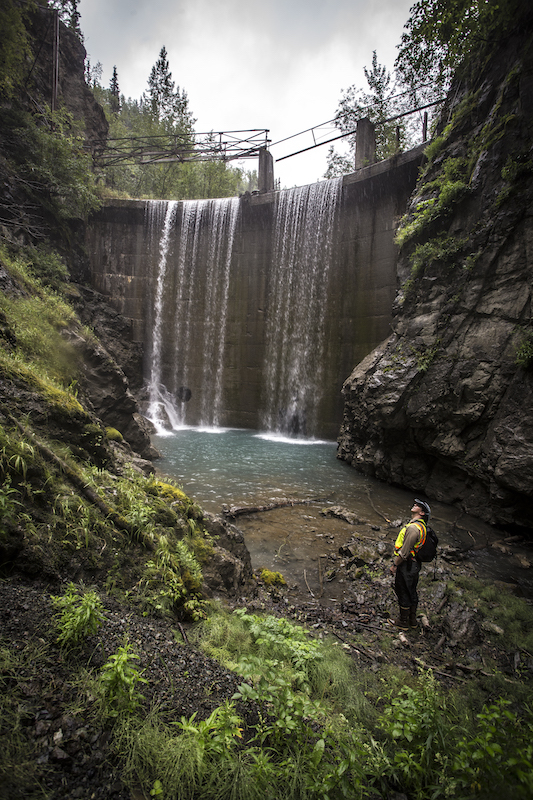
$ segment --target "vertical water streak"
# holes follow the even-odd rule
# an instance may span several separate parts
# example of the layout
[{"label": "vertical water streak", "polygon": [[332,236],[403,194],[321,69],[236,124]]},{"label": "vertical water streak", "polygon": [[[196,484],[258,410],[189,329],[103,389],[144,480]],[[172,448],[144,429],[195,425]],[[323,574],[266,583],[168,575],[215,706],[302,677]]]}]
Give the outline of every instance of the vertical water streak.
[{"label": "vertical water streak", "polygon": [[[238,197],[215,200],[183,201],[179,204],[181,211],[177,222],[177,202],[153,201],[151,215],[155,220],[158,210],[162,226],[157,264],[155,268],[155,286],[153,298],[152,351],[149,384],[149,417],[159,430],[166,427],[178,428],[185,424],[199,424],[205,426],[217,426],[220,422],[223,394],[224,352],[228,306],[231,261],[240,205]],[[160,212],[159,203],[165,206],[164,218]],[[174,238],[171,231],[179,225],[179,231]]]},{"label": "vertical water streak", "polygon": [[160,219],[164,210],[163,228],[159,246],[159,256],[157,261],[155,294],[154,299],[151,364],[148,388],[149,396],[148,416],[159,430],[165,427],[166,419],[170,419],[171,424],[177,422],[174,409],[162,380],[162,357],[163,301],[171,236],[176,213],[177,201],[156,201],[149,205],[149,223],[152,230],[155,221]]},{"label": "vertical water streak", "polygon": [[272,277],[266,335],[266,356],[264,371],[263,425],[267,430],[294,435],[309,435],[315,431],[323,389],[325,330],[328,283],[337,207],[341,192],[342,177],[281,192],[276,201],[273,252]]},{"label": "vertical water streak", "polygon": [[202,400],[201,423],[205,425],[218,426],[220,422],[223,383],[225,339],[228,305],[230,270],[234,239],[240,205],[238,198],[210,200],[209,217],[210,233],[207,268],[206,301],[206,312],[203,350],[206,355],[204,362],[204,386],[211,386],[211,393],[204,392]]},{"label": "vertical water streak", "polygon": [[188,391],[191,380],[191,368],[194,363],[194,344],[193,321],[195,310],[195,296],[198,289],[197,269],[199,260],[198,255],[202,217],[208,201],[182,201],[181,223],[176,266],[176,292],[174,300],[175,315],[174,322],[174,367],[171,384],[176,388],[180,422],[185,424],[187,417],[187,396],[183,393]]}]

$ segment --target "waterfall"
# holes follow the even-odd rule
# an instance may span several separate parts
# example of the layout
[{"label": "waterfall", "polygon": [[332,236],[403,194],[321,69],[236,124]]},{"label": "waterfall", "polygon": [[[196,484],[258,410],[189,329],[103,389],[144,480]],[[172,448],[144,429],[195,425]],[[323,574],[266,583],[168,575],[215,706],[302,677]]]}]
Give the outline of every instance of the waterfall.
[{"label": "waterfall", "polygon": [[150,377],[148,383],[148,415],[159,431],[191,424],[215,427],[220,424],[223,399],[224,350],[232,253],[239,212],[239,198],[213,200],[185,201],[149,201],[148,206],[148,234],[153,241],[159,236],[159,249],[152,244],[151,250],[154,255]]},{"label": "waterfall", "polygon": [[320,404],[324,387],[325,327],[329,274],[338,203],[341,195],[342,177],[281,192],[276,197],[272,274],[266,332],[262,425],[266,430],[293,435],[306,435],[316,429]]},{"label": "waterfall", "polygon": [[174,428],[179,422],[172,399],[162,382],[162,358],[163,342],[162,337],[163,315],[163,294],[166,281],[168,259],[171,237],[171,231],[174,225],[177,203],[173,201],[154,201],[148,205],[149,228],[152,239],[158,228],[163,216],[163,227],[159,245],[157,264],[157,271],[155,276],[154,321],[152,332],[152,358],[148,388],[148,405],[147,416],[154,424],[158,431],[165,428],[168,421]]}]

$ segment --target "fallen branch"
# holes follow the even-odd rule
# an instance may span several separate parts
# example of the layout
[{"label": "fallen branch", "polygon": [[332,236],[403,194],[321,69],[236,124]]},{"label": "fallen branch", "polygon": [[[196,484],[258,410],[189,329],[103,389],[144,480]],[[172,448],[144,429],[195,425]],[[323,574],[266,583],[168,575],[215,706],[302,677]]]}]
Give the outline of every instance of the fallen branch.
[{"label": "fallen branch", "polygon": [[222,505],[222,511],[223,515],[232,519],[238,516],[264,512],[284,507],[299,505],[304,505],[319,502],[324,502],[321,498],[301,499],[295,499],[287,498],[281,500],[272,502],[268,504],[260,506],[232,506]]},{"label": "fallen branch", "polygon": [[189,642],[186,632],[181,623],[178,622],[177,624],[180,632],[184,641],[188,646]]},{"label": "fallen branch", "polygon": [[375,513],[383,519],[389,524],[391,524],[391,520],[389,519],[377,509],[376,508],[371,497],[370,490],[370,489],[367,485],[366,490],[367,496],[370,504]]},{"label": "fallen branch", "polygon": [[365,651],[362,647],[356,647],[348,642],[346,640],[333,630],[327,629],[327,632],[331,634],[341,641],[341,642],[355,651],[358,655],[362,655],[372,661],[375,661],[375,656],[371,655]]},{"label": "fallen branch", "polygon": [[447,604],[448,600],[448,595],[444,596],[436,610],[437,615],[444,607]]},{"label": "fallen branch", "polygon": [[309,586],[307,579],[306,572],[306,571],[304,568],[303,574],[306,585],[312,597],[315,597],[314,593],[312,591]]},{"label": "fallen branch", "polygon": [[425,664],[422,659],[414,656],[413,661],[417,666],[423,669],[429,669],[433,672],[444,677],[463,682],[467,682],[467,679],[465,678],[450,674],[440,670],[430,665]]}]

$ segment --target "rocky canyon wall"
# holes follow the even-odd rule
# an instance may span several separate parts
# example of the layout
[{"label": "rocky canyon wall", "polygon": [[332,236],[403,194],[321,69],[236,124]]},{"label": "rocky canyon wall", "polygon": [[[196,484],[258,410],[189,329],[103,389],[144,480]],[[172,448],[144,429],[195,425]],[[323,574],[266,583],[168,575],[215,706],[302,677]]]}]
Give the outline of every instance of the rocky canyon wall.
[{"label": "rocky canyon wall", "polygon": [[344,387],[345,409],[338,454],[357,470],[459,507],[471,514],[500,525],[533,527],[533,330],[531,322],[533,273],[532,147],[533,137],[533,52],[531,24],[463,72],[450,91],[436,135],[427,152],[428,160],[398,234],[401,247],[398,269],[401,287],[395,301],[391,335],[356,367]]}]

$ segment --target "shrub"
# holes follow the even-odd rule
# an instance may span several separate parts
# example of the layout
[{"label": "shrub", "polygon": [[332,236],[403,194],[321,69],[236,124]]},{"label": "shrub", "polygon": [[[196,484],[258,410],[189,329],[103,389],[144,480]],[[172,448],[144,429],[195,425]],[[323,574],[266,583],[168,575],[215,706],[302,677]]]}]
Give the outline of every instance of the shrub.
[{"label": "shrub", "polygon": [[64,596],[51,596],[52,605],[60,611],[56,618],[56,623],[59,633],[57,640],[62,646],[77,645],[88,636],[96,633],[103,621],[103,607],[99,597],[96,592],[92,591],[81,593],[73,583],[69,583]]},{"label": "shrub", "polygon": [[104,714],[113,717],[117,717],[122,713],[130,714],[135,711],[138,705],[144,698],[136,689],[138,682],[147,683],[132,662],[140,657],[131,651],[129,643],[125,641],[116,654],[111,655],[101,671],[99,681],[104,693],[105,701]]}]

